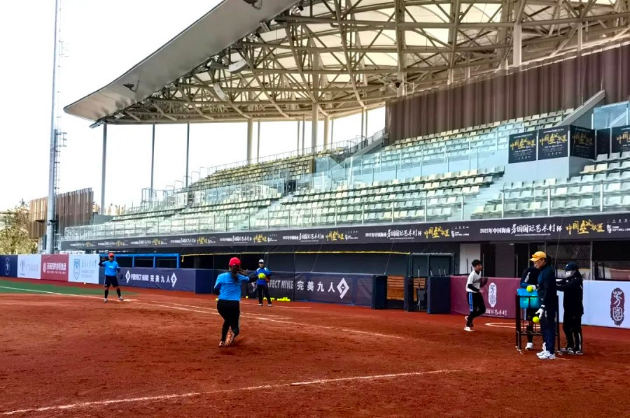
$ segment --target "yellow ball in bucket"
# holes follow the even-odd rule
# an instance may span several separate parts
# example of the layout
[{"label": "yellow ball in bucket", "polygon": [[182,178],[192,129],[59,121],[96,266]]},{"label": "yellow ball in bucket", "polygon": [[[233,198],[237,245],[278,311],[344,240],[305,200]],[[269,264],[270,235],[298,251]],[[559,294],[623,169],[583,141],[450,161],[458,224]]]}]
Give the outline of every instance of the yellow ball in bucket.
[{"label": "yellow ball in bucket", "polygon": [[527,286],[526,290],[531,293],[532,292],[535,290],[535,287],[531,285]]},{"label": "yellow ball in bucket", "polygon": [[540,322],[540,318],[537,316],[535,316],[532,318],[532,322],[537,324],[538,323]]}]

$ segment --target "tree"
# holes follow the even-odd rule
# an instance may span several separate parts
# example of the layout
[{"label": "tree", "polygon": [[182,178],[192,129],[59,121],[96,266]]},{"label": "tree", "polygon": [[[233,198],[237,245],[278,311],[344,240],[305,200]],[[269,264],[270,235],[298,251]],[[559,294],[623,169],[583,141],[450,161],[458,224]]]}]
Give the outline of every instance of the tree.
[{"label": "tree", "polygon": [[29,210],[24,201],[13,209],[5,212],[4,228],[0,230],[0,254],[32,254],[37,252],[37,241],[29,237],[29,232],[28,228],[29,222]]}]

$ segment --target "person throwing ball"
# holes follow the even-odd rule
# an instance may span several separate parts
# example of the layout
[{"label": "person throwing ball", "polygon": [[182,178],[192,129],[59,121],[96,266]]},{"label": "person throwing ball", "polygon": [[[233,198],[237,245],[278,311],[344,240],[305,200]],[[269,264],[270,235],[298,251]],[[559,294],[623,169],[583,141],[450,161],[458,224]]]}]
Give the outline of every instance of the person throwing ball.
[{"label": "person throwing ball", "polygon": [[250,282],[250,278],[242,274],[241,263],[237,257],[232,257],[229,262],[229,272],[223,273],[218,276],[215,283],[215,291],[218,295],[217,309],[219,314],[224,320],[222,328],[221,340],[218,347],[224,347],[233,344],[235,339],[240,333],[239,323],[240,319],[240,304],[242,288],[242,284]]},{"label": "person throwing ball", "polygon": [[112,285],[116,290],[118,296],[118,300],[123,303],[123,300],[119,286],[117,275],[120,271],[119,264],[114,259],[114,254],[109,252],[108,256],[109,260],[105,261],[101,260],[100,264],[98,265],[105,268],[104,299],[104,303],[108,303],[108,299],[109,289]]},{"label": "person throwing ball", "polygon": [[486,312],[485,302],[481,293],[481,289],[485,284],[482,279],[481,274],[482,268],[482,264],[480,260],[474,260],[472,263],[473,270],[469,275],[466,288],[470,311],[469,315],[465,317],[466,321],[465,331],[472,332],[473,330],[473,320]]},{"label": "person throwing ball", "polygon": [[272,275],[272,273],[269,269],[265,267],[265,263],[263,259],[259,259],[259,267],[255,273],[256,278],[257,290],[259,302],[259,306],[263,306],[263,295],[267,300],[268,306],[271,307],[272,305],[268,285],[269,279]]}]

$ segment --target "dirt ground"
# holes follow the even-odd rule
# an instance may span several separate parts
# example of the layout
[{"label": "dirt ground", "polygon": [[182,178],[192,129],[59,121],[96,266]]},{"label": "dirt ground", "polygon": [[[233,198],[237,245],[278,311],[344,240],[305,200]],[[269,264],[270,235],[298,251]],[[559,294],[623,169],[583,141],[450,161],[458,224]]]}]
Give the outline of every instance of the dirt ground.
[{"label": "dirt ground", "polygon": [[242,301],[241,336],[234,347],[219,348],[221,318],[216,314],[216,296],[134,289],[128,301],[104,303],[99,295],[66,295],[59,293],[0,293],[0,416],[59,417],[111,417],[112,413],[127,416],[178,417],[234,416],[239,417],[329,417],[333,416],[380,417],[496,417],[625,416],[630,410],[630,331],[586,327],[584,335],[584,357],[560,357],[554,361],[539,361],[533,353],[518,354],[514,346],[514,324],[490,318],[477,320],[475,333],[463,332],[463,317],[386,311],[321,304],[277,303],[269,309],[250,300]]}]

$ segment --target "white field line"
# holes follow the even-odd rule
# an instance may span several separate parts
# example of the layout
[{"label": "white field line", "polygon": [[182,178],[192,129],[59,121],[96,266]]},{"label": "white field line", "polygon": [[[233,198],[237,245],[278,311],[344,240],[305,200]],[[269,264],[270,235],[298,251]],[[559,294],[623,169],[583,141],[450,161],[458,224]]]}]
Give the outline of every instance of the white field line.
[{"label": "white field line", "polygon": [[[18,288],[14,287],[0,286],[0,288],[6,289],[17,290],[27,292],[45,294],[59,296],[74,297],[94,299],[103,299],[103,297],[99,296],[84,295],[70,294],[55,292],[39,290],[29,289]],[[134,299],[124,299],[124,302],[129,302],[134,301]]]},{"label": "white field line", "polygon": [[88,402],[75,403],[71,404],[33,408],[29,408],[4,412],[0,413],[3,415],[12,415],[51,411],[70,410],[85,408],[106,406],[116,404],[123,404],[162,401],[177,399],[196,397],[207,395],[237,393],[247,391],[253,391],[294,387],[323,385],[340,382],[359,381],[367,381],[429,375],[461,372],[462,370],[455,370],[443,369],[433,371],[415,372],[351,377],[331,379],[321,379],[309,381],[274,384],[233,389],[220,390],[203,392],[192,392],[186,393],[144,397],[127,398]]}]

